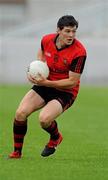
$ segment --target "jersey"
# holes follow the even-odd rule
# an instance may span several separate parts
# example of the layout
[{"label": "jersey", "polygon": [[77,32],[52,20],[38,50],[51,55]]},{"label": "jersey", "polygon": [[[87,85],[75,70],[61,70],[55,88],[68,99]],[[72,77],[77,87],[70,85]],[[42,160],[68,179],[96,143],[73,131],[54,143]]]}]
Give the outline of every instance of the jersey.
[{"label": "jersey", "polygon": [[[83,71],[86,58],[86,51],[84,47],[81,43],[81,42],[76,39],[74,39],[72,44],[70,45],[65,46],[64,48],[58,49],[56,45],[56,40],[58,36],[58,34],[50,34],[44,36],[41,41],[41,46],[42,50],[44,53],[45,59],[49,68],[50,71],[48,79],[52,81],[58,80],[65,79],[69,78],[69,71],[70,71],[81,74]],[[76,86],[72,88],[62,89],[64,91],[71,93],[76,97],[78,92],[79,88],[80,81],[79,80]]]}]

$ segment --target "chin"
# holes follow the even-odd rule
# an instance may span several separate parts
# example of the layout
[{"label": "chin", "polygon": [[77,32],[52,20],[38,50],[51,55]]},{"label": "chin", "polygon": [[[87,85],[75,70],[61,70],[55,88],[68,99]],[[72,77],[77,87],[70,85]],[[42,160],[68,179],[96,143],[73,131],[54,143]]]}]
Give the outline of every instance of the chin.
[{"label": "chin", "polygon": [[72,41],[70,42],[65,43],[68,45],[70,45],[72,44]]}]

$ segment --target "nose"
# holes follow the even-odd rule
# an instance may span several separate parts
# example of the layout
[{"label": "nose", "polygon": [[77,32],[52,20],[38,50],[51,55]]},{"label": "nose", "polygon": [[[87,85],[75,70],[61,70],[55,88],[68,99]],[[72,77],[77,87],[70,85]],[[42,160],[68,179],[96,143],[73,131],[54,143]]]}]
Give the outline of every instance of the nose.
[{"label": "nose", "polygon": [[73,37],[73,32],[70,32],[69,35],[70,38]]}]

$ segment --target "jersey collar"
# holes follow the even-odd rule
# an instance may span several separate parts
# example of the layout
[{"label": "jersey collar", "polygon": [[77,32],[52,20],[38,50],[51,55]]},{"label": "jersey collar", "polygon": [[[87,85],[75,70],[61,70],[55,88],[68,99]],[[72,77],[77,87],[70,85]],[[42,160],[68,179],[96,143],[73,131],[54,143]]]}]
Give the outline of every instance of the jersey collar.
[{"label": "jersey collar", "polygon": [[69,47],[74,43],[75,39],[73,40],[72,44],[68,45],[63,46],[65,47],[59,48],[56,46],[56,41],[59,35],[58,33],[54,39],[54,43],[57,51],[60,51]]}]

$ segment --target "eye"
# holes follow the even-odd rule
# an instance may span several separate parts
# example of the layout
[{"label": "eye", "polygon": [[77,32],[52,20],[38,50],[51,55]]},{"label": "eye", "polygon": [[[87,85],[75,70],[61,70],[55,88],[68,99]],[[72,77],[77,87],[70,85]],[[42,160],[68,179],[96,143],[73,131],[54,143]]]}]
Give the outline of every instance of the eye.
[{"label": "eye", "polygon": [[64,32],[69,33],[70,33],[70,30],[67,30]]}]

